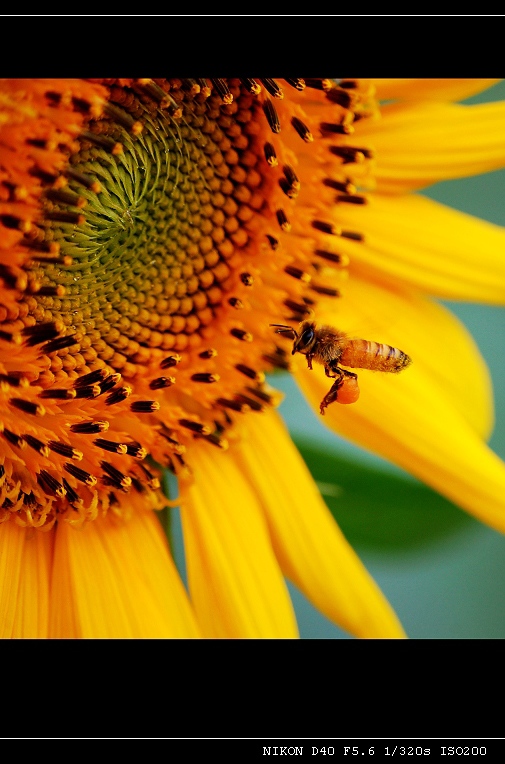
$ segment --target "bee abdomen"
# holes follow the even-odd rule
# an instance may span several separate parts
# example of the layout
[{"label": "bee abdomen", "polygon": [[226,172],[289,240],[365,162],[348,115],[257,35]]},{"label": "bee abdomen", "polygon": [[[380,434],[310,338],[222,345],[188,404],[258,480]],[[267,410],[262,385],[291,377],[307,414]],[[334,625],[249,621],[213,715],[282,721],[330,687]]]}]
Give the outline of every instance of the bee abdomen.
[{"label": "bee abdomen", "polygon": [[410,357],[401,350],[390,345],[364,340],[350,340],[340,359],[340,364],[353,368],[361,368],[385,372],[391,372],[396,373],[407,367],[411,362]]}]

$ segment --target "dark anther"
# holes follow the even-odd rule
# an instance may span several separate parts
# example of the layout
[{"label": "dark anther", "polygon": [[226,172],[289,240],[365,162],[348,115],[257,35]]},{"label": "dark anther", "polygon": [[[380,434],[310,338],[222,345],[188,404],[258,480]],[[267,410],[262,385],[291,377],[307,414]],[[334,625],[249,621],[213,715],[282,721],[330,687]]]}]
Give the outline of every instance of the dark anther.
[{"label": "dark anther", "polygon": [[97,481],[96,477],[95,477],[88,472],[82,469],[71,463],[64,463],[64,469],[70,474],[78,480],[90,486],[96,485]]},{"label": "dark anther", "polygon": [[191,376],[191,380],[196,382],[205,383],[213,383],[219,381],[219,377],[217,374],[209,373],[196,373]]},{"label": "dark anther", "polygon": [[106,397],[105,401],[106,405],[112,405],[120,402],[126,399],[132,392],[132,388],[128,386],[124,386],[115,390]]},{"label": "dark anther", "polygon": [[340,231],[331,223],[323,221],[313,220],[312,225],[315,229],[328,234],[335,235],[339,235]]},{"label": "dark anther", "polygon": [[283,209],[278,209],[276,213],[277,220],[281,229],[285,231],[285,232],[289,232],[291,228],[291,225]]},{"label": "dark anther", "polygon": [[277,249],[279,245],[279,241],[275,237],[270,235],[271,234],[266,234],[266,237],[268,240],[272,249],[275,250]]},{"label": "dark anther", "polygon": [[73,458],[78,460],[82,460],[82,453],[78,451],[70,445],[58,441],[54,441],[50,440],[47,445],[50,449],[55,452],[67,458]]},{"label": "dark anther", "polygon": [[140,413],[150,413],[159,410],[161,404],[157,401],[136,401],[130,405],[131,412]]},{"label": "dark anther", "polygon": [[311,289],[317,293],[333,297],[338,297],[340,293],[337,289],[329,287],[315,285],[311,285]]},{"label": "dark anther", "polygon": [[75,390],[71,389],[58,389],[54,388],[54,389],[43,390],[39,395],[40,398],[47,399],[52,399],[67,400],[74,399],[76,396]]},{"label": "dark anther", "polygon": [[303,91],[304,90],[306,86],[306,82],[304,79],[298,78],[286,78],[286,82],[297,90],[299,91]]},{"label": "dark anther", "polygon": [[52,494],[62,499],[66,494],[65,488],[60,484],[58,480],[45,470],[41,470],[37,477],[37,482],[44,491],[46,493]]},{"label": "dark anther", "polygon": [[35,402],[19,398],[12,398],[8,401],[11,405],[27,414],[34,415],[44,415],[45,411],[44,407],[42,405]]},{"label": "dark anther", "polygon": [[241,81],[242,85],[253,95],[258,95],[261,91],[261,87],[256,80],[249,78],[242,78]]},{"label": "dark anther", "polygon": [[62,322],[51,322],[40,324],[36,324],[30,327],[25,327],[22,331],[23,336],[27,337],[26,341],[26,345],[33,346],[52,339],[58,336],[63,327]]},{"label": "dark anther", "polygon": [[264,143],[264,152],[265,158],[268,164],[272,167],[277,166],[278,162],[274,146],[269,142]]},{"label": "dark anther", "polygon": [[74,335],[70,336],[60,337],[50,341],[44,345],[41,349],[44,354],[46,354],[60,350],[77,344],[77,340],[76,340]]},{"label": "dark anther", "polygon": [[356,241],[364,241],[364,235],[358,232],[348,231],[342,231],[341,234],[342,237],[350,239]]},{"label": "dark anther", "polygon": [[211,78],[212,84],[219,95],[225,104],[229,104],[233,102],[233,96],[225,80],[220,78]]},{"label": "dark anther", "polygon": [[115,442],[100,438],[97,438],[92,442],[100,448],[109,452],[116,453],[122,455],[127,453],[127,446],[124,444]]},{"label": "dark anther", "polygon": [[230,330],[230,334],[236,338],[243,341],[248,341],[248,342],[252,341],[253,337],[251,333],[245,330],[243,330],[238,328],[234,328]]},{"label": "dark anther", "polygon": [[174,354],[176,355],[169,356],[160,362],[160,368],[164,369],[169,368],[170,368],[176,365],[180,362],[181,358],[178,354]]},{"label": "dark anther", "polygon": [[41,441],[35,437],[29,434],[25,434],[23,437],[29,446],[42,455],[48,458],[49,454],[49,450],[48,446]]},{"label": "dark anther", "polygon": [[269,78],[262,78],[261,82],[270,95],[278,99],[283,99],[283,92],[277,83],[273,79]]},{"label": "dark anther", "polygon": [[337,263],[343,262],[341,255],[324,250],[316,249],[315,252],[316,255],[330,262]]},{"label": "dark anther", "polygon": [[271,100],[267,98],[263,105],[263,109],[268,123],[271,130],[274,134],[280,133],[281,127],[277,112]]},{"label": "dark anther", "polygon": [[160,377],[152,380],[149,384],[150,389],[155,390],[169,387],[174,384],[175,380],[173,377]]},{"label": "dark anther", "polygon": [[104,420],[98,421],[92,421],[77,423],[70,426],[70,430],[74,433],[87,434],[93,434],[106,431],[109,427],[109,422]]},{"label": "dark anther", "polygon": [[294,128],[300,137],[306,142],[312,142],[314,139],[312,134],[308,127],[297,117],[292,117],[291,123]]},{"label": "dark anther", "polygon": [[193,420],[179,419],[179,424],[187,429],[191,430],[193,432],[200,434],[210,434],[210,428],[202,423],[191,421]]},{"label": "dark anther", "polygon": [[108,376],[108,372],[105,369],[101,368],[84,375],[80,377],[74,381],[74,387],[79,388],[101,382],[103,380]]},{"label": "dark anther", "polygon": [[333,103],[335,103],[347,109],[351,106],[353,102],[353,98],[351,94],[342,89],[336,88],[338,87],[334,87],[326,91],[326,97]]}]

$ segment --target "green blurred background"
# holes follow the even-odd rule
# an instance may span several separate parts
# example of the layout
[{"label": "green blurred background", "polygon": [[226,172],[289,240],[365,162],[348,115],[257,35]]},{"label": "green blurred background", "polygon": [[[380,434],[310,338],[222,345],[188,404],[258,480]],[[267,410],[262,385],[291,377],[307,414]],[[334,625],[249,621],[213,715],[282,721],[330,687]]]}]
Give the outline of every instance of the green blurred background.
[{"label": "green blurred background", "polygon": [[[276,375],[272,383],[286,394],[280,411],[345,535],[396,611],[410,638],[505,638],[505,537],[478,522],[398,468],[340,439],[324,427],[300,394],[290,375]],[[461,303],[446,303],[465,324],[476,340],[491,371],[495,393],[496,423],[490,446],[505,461],[505,309]],[[477,177],[438,184],[424,193],[435,200],[500,225],[505,225],[505,174],[504,170]],[[302,638],[349,638],[322,615],[294,588],[290,586]],[[505,99],[505,83],[500,83],[479,96],[468,99],[469,103]],[[175,555],[179,566],[183,567],[180,528],[176,514],[174,524]]]}]

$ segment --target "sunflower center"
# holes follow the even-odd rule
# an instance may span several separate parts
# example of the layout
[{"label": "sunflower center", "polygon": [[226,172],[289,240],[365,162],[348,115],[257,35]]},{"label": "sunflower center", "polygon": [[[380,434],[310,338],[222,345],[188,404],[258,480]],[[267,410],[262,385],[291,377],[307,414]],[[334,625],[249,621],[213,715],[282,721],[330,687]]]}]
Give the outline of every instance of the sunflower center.
[{"label": "sunflower center", "polygon": [[[335,204],[364,201],[355,195],[351,167],[367,161],[366,147],[353,148],[346,143],[354,118],[366,116],[350,82],[338,87],[327,80],[286,80],[293,97],[286,98],[275,80],[213,80],[209,82],[169,79],[72,83],[67,87],[38,85],[30,95],[27,125],[17,112],[18,90],[13,85],[13,115],[24,127],[2,133],[13,166],[0,189],[9,201],[0,217],[0,242],[10,247],[8,263],[0,265],[5,304],[0,305],[0,396],[3,410],[0,426],[0,518],[47,529],[59,518],[78,524],[110,509],[117,513],[164,505],[154,461],[184,479],[190,476],[191,459],[185,460],[195,437],[223,449],[235,435],[232,425],[239,415],[276,403],[277,393],[265,384],[265,370],[290,367],[291,343],[271,327],[298,323],[312,316],[319,300],[338,296],[339,275],[347,263],[346,242],[360,240],[360,232],[341,230],[329,212]],[[312,92],[307,101],[314,114],[309,120],[303,106],[305,86]]]},{"label": "sunflower center", "polygon": [[[34,296],[39,309],[51,312],[52,319],[61,319],[85,348],[84,358],[88,364],[99,358],[127,378],[136,375],[138,361],[145,365],[146,353],[139,348],[185,349],[190,337],[209,324],[227,289],[230,273],[229,258],[249,240],[244,226],[263,205],[262,178],[255,168],[260,158],[246,129],[254,115],[251,110],[252,96],[237,89],[235,101],[224,105],[220,96],[192,96],[172,81],[169,109],[160,108],[160,100],[169,96],[152,85],[136,92],[117,91],[116,98],[128,102],[111,106],[105,119],[91,120],[79,141],[79,149],[69,157],[66,188],[49,190],[45,198],[44,238],[59,247],[61,257],[72,260],[64,269],[60,263],[42,265],[32,273],[44,288]],[[74,344],[71,355],[80,353]]]}]

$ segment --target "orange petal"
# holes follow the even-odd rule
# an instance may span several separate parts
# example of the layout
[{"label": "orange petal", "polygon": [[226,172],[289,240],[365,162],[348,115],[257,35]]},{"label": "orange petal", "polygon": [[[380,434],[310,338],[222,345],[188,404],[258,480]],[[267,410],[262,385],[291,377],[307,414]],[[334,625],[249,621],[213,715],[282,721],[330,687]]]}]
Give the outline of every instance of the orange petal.
[{"label": "orange petal", "polygon": [[278,560],[286,576],[293,581],[318,609],[346,630],[359,637],[378,638],[403,637],[404,633],[394,612],[342,534],[325,504],[302,458],[295,447],[279,416],[272,410],[249,419],[247,434],[237,447],[237,463],[247,480],[254,488],[263,507]]},{"label": "orange petal", "polygon": [[130,521],[120,522],[110,515],[90,523],[78,531],[64,522],[57,527],[52,582],[50,633],[51,637],[118,638],[180,638],[195,637],[199,634],[189,602],[170,555],[158,519],[153,512],[133,512]]},{"label": "orange petal", "polygon": [[288,638],[297,636],[296,622],[285,583],[273,553],[267,527],[252,488],[240,471],[230,453],[220,453],[218,460],[206,444],[196,446],[192,452],[192,462],[195,480],[193,484],[181,485],[181,509],[190,593],[204,636],[213,637]]},{"label": "orange petal", "polygon": [[0,631],[0,638],[46,638],[48,634],[49,602],[49,585],[54,536],[53,530],[45,533],[19,527],[13,522],[5,522],[0,525]]}]

